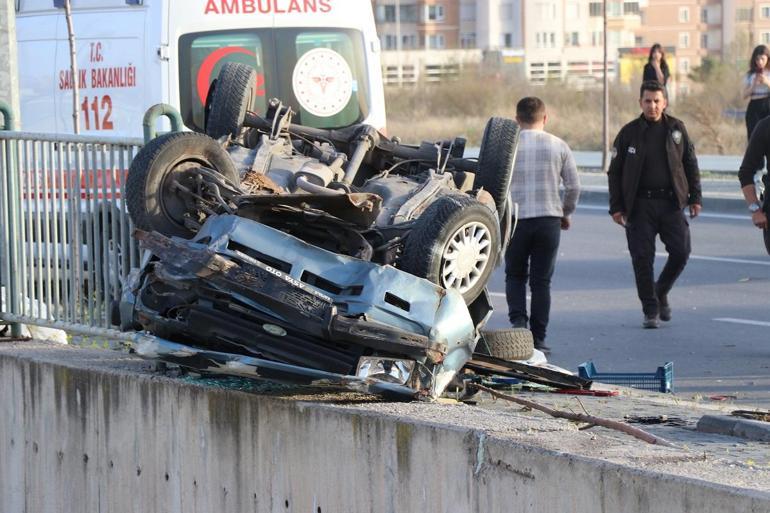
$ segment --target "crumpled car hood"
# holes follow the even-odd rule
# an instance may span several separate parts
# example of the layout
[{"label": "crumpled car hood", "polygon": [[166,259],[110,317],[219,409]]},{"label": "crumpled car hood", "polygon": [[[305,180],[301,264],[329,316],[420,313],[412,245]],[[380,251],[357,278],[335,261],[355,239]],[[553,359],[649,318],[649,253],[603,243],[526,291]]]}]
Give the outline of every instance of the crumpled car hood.
[{"label": "crumpled car hood", "polygon": [[[156,232],[137,232],[142,245],[157,257],[147,261],[140,271],[133,273],[125,288],[120,313],[160,337],[137,337],[136,351],[147,358],[157,358],[208,373],[228,374],[310,384],[330,384],[355,390],[424,398],[438,398],[471,356],[479,335],[461,295],[397,269],[329,252],[255,221],[232,215],[211,216],[192,241],[168,238]],[[374,354],[414,360],[419,378],[413,378],[408,386],[354,375],[357,357]],[[180,297],[206,297],[195,305],[163,303],[178,293]],[[235,313],[243,312],[248,321],[240,331],[234,326],[241,320]],[[325,360],[316,358],[315,349],[323,347]],[[195,322],[204,317],[208,320],[203,328]],[[206,310],[216,302],[218,310]],[[341,363],[334,361],[334,354],[340,355]],[[330,356],[329,343],[336,352]],[[162,286],[163,294],[154,292]]]}]

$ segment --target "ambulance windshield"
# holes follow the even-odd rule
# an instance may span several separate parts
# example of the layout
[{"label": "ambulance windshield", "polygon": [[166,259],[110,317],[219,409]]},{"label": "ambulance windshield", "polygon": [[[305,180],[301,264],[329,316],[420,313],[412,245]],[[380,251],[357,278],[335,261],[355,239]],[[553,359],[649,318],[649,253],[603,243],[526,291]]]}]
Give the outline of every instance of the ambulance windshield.
[{"label": "ambulance windshield", "polygon": [[184,122],[191,129],[201,130],[204,123],[204,106],[209,87],[224,63],[236,61],[253,66],[257,72],[253,110],[259,114],[264,113],[268,100],[275,97],[290,105],[297,114],[294,122],[319,128],[335,128],[347,126],[363,121],[369,111],[370,101],[365,59],[363,34],[357,30],[314,28],[279,28],[271,29],[233,30],[188,34],[181,37],[179,47],[180,107]]}]

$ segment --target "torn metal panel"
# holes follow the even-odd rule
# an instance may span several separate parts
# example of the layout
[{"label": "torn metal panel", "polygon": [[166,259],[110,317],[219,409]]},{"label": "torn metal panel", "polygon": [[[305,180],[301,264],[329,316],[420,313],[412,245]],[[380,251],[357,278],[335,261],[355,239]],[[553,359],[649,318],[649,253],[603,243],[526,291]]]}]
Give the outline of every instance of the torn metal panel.
[{"label": "torn metal panel", "polygon": [[257,379],[266,379],[277,382],[325,387],[342,388],[357,392],[390,396],[402,400],[420,399],[420,393],[414,389],[407,386],[349,375],[334,373],[241,355],[205,350],[145,334],[138,334],[132,345],[134,352],[138,355],[148,359],[158,359],[197,371],[203,374],[224,375],[231,375]]},{"label": "torn metal panel", "polygon": [[508,361],[490,356],[474,353],[469,361],[465,364],[465,368],[477,374],[505,376],[517,378],[557,388],[581,389],[590,389],[592,381],[546,368],[529,365],[519,362]]}]

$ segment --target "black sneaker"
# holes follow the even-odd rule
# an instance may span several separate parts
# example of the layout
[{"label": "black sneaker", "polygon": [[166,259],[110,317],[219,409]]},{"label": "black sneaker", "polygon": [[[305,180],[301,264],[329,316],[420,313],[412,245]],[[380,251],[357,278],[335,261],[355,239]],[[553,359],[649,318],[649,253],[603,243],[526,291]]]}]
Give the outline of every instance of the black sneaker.
[{"label": "black sneaker", "polygon": [[534,345],[535,349],[539,350],[545,354],[546,356],[550,354],[551,350],[551,348],[545,344],[544,340],[536,339],[534,339]]},{"label": "black sneaker", "polygon": [[650,315],[652,316],[645,315],[644,322],[643,320],[642,327],[645,329],[654,329],[659,328],[660,323],[657,315]]}]

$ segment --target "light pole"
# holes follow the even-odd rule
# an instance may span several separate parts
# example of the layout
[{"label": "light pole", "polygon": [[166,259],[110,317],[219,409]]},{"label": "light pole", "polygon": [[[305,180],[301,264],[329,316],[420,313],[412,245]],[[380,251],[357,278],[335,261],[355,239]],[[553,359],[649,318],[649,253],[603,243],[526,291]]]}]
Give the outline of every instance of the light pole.
[{"label": "light pole", "polygon": [[605,174],[608,170],[609,164],[609,95],[608,68],[608,54],[607,19],[607,4],[608,0],[603,0],[603,115],[602,128],[603,140],[602,163],[602,169]]},{"label": "light pole", "polygon": [[401,53],[402,47],[401,37],[400,14],[400,0],[395,0],[395,12],[396,34],[396,47],[398,67],[398,85],[402,87],[402,78],[403,74],[402,72],[403,66]]}]

